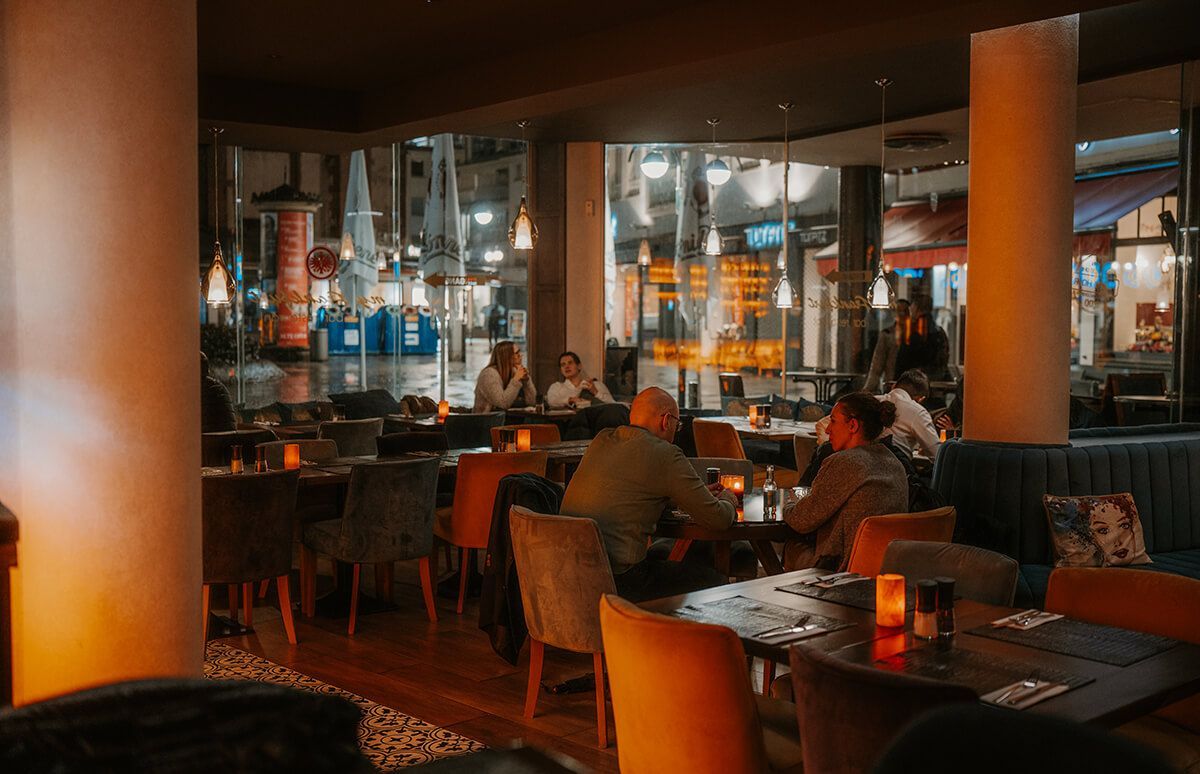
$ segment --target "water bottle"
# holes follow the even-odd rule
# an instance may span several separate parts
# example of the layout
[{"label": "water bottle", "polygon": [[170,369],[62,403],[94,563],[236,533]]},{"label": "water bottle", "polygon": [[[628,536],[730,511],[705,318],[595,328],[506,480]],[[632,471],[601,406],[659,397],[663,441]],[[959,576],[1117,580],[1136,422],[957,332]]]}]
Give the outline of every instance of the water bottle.
[{"label": "water bottle", "polygon": [[778,517],[778,500],[779,496],[774,474],[774,465],[767,465],[766,479],[763,486],[763,517],[764,521],[775,521]]}]

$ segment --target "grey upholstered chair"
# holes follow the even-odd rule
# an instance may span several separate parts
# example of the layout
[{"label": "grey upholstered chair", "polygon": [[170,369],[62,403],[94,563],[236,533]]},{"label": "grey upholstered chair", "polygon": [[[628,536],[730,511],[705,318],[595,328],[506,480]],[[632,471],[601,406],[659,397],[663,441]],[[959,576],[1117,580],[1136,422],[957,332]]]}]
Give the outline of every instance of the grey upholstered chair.
[{"label": "grey upholstered chair", "polygon": [[318,427],[318,438],[335,440],[340,456],[350,456],[373,455],[377,453],[375,439],[381,435],[384,421],[381,417],[367,419],[321,422]]},{"label": "grey upholstered chair", "polygon": [[202,456],[201,465],[206,466],[227,466],[230,462],[231,449],[235,446],[243,446],[243,459],[248,460],[251,470],[254,462],[253,449],[257,444],[276,440],[276,436],[270,429],[260,428],[249,430],[238,430],[208,433],[202,433]]},{"label": "grey upholstered chair", "polygon": [[498,412],[463,414],[449,414],[446,418],[444,427],[448,448],[453,449],[484,447],[491,448],[491,428],[505,424],[505,411]]},{"label": "grey upholstered chair", "polygon": [[859,665],[814,649],[799,645],[791,647],[789,655],[805,772],[868,772],[889,743],[915,718],[927,711],[948,704],[977,704],[978,698],[970,688],[952,683]]},{"label": "grey upholstered chair", "polygon": [[545,644],[575,652],[593,654],[595,678],[598,743],[601,748],[607,747],[607,727],[605,702],[603,644],[599,616],[599,601],[603,595],[615,593],[615,583],[598,527],[591,519],[539,514],[515,505],[509,512],[513,554],[518,573],[525,616],[530,636],[530,667],[524,715],[530,718],[534,715],[541,676]]},{"label": "grey upholstered chair", "polygon": [[284,449],[286,445],[295,444],[299,446],[301,461],[319,462],[334,459],[340,455],[337,443],[330,439],[300,439],[287,441],[273,441],[257,445],[264,449],[268,466],[272,470],[279,470],[284,468]]},{"label": "grey upholstered chair", "polygon": [[435,459],[389,461],[356,465],[352,468],[342,518],[308,524],[303,529],[301,544],[302,609],[307,617],[313,615],[315,604],[316,556],[323,553],[340,562],[353,563],[350,615],[347,633],[353,636],[356,626],[361,564],[377,565],[376,586],[385,598],[390,598],[393,562],[417,559],[427,613],[430,622],[436,622],[429,558],[433,550],[433,529],[436,491],[440,461]]},{"label": "grey upholstered chair", "polygon": [[276,580],[281,613],[289,642],[297,643],[290,602],[289,579],[292,557],[293,525],[299,474],[297,470],[204,477],[202,481],[202,528],[204,634],[207,639],[210,587],[214,584],[227,584],[230,594],[231,617],[236,619],[237,591],[242,590],[245,624],[252,626],[253,595],[252,588],[254,582],[272,578]]},{"label": "grey upholstered chair", "polygon": [[974,546],[940,542],[904,540],[894,540],[886,547],[881,567],[882,573],[897,573],[913,580],[943,576],[956,578],[956,592],[964,598],[987,604],[1012,606],[1015,598],[1019,567],[1018,562],[1007,556]]},{"label": "grey upholstered chair", "polygon": [[693,457],[688,460],[698,475],[704,480],[707,468],[716,467],[720,469],[722,475],[742,475],[744,482],[744,488],[747,493],[754,487],[754,464],[751,460],[720,457]]}]

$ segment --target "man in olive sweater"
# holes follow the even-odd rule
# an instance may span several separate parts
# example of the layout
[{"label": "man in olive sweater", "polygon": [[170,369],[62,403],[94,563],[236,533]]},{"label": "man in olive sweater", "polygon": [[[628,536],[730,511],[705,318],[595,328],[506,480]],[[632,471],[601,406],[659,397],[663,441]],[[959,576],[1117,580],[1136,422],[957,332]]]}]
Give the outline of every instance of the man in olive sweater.
[{"label": "man in olive sweater", "polygon": [[602,430],[592,441],[566,491],[560,513],[596,520],[607,550],[619,594],[634,602],[674,595],[722,584],[727,580],[709,566],[647,558],[647,542],[661,516],[672,506],[690,515],[697,524],[714,529],[727,528],[736,517],[736,499],[731,492],[720,491],[715,497],[673,441],[680,420],[676,401],[660,388],[647,388],[634,399],[630,413],[630,425]]}]

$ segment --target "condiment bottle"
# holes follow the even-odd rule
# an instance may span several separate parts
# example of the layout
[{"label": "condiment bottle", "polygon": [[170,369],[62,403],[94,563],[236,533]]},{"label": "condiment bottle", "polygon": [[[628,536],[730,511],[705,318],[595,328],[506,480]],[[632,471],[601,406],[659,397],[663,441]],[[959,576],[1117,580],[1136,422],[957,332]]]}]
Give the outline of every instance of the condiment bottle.
[{"label": "condiment bottle", "polygon": [[929,640],[935,639],[938,635],[937,608],[937,600],[938,584],[934,581],[925,579],[916,582],[917,600],[917,605],[914,617],[914,635],[919,638]]},{"label": "condiment bottle", "polygon": [[937,586],[937,629],[939,637],[948,638],[954,636],[956,628],[954,609],[954,593],[955,579],[947,577],[939,577],[935,579]]},{"label": "condiment bottle", "polygon": [[244,472],[244,466],[242,456],[242,445],[236,445],[231,447],[232,455],[230,465],[230,473],[237,474]]},{"label": "condiment bottle", "polygon": [[265,454],[265,448],[259,445],[256,449],[255,473],[268,472],[269,469]]},{"label": "condiment bottle", "polygon": [[768,465],[767,470],[766,479],[763,486],[763,517],[764,521],[774,521],[777,519],[778,491],[774,476],[774,465]]}]

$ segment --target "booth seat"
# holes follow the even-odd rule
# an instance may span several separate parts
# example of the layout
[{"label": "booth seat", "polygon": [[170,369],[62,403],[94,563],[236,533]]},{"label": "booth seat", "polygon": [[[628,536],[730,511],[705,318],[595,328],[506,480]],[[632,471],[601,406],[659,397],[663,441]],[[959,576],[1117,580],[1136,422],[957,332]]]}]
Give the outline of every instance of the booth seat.
[{"label": "booth seat", "polygon": [[1200,424],[1173,424],[1122,428],[1100,428],[1072,432],[1068,446],[1030,446],[962,441],[943,444],[935,466],[932,486],[959,512],[954,540],[1007,554],[1022,564],[1017,593],[1017,605],[1041,606],[1054,559],[1042,498],[1044,494],[1068,496],[1130,492],[1137,504],[1148,552],[1153,563],[1138,568],[1170,572],[1200,579]]}]

